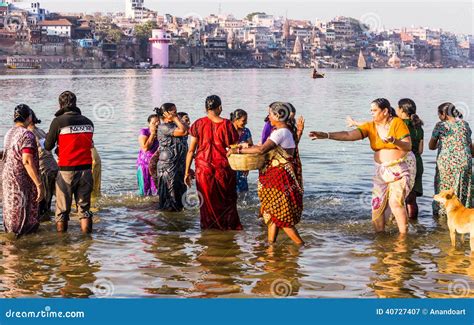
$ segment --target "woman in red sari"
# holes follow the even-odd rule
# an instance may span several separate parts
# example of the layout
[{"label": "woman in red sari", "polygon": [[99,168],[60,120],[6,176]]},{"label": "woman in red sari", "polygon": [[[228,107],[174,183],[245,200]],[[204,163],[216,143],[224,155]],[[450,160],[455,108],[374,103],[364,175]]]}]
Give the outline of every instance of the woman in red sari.
[{"label": "woman in red sari", "polygon": [[[238,154],[255,154],[266,155],[266,164],[260,171],[258,186],[258,195],[261,202],[260,215],[268,226],[268,242],[271,244],[275,242],[280,228],[284,231],[293,242],[302,246],[304,243],[295,226],[300,222],[303,210],[303,189],[301,163],[298,152],[298,132],[292,112],[291,103],[275,102],[269,106],[269,120],[274,129],[263,145],[250,147],[241,144],[238,148],[231,148],[227,155]],[[299,125],[300,129],[303,127],[301,118]]]},{"label": "woman in red sari", "polygon": [[242,229],[237,210],[236,173],[230,167],[226,156],[228,147],[239,142],[239,136],[231,121],[220,117],[222,110],[221,98],[213,94],[206,99],[206,106],[207,116],[197,120],[190,128],[191,141],[186,159],[185,182],[190,188],[191,184],[191,164],[195,158],[195,168],[196,186],[202,200],[200,209],[201,229],[238,230]]}]

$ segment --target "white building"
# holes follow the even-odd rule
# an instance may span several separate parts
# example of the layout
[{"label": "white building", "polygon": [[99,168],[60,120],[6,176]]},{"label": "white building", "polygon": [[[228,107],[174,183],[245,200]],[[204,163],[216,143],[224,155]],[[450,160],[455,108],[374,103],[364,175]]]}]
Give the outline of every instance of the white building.
[{"label": "white building", "polygon": [[125,17],[129,19],[134,19],[139,20],[143,19],[146,14],[148,11],[144,6],[144,0],[125,0]]},{"label": "white building", "polygon": [[71,38],[72,34],[72,28],[73,24],[69,21],[66,19],[61,19],[57,20],[46,20],[39,23],[39,25],[41,28],[42,33],[43,33],[49,36],[55,36],[66,37]]},{"label": "white building", "polygon": [[264,27],[271,28],[274,26],[275,20],[273,16],[271,15],[261,14],[257,14],[252,17],[252,22],[258,27]]}]

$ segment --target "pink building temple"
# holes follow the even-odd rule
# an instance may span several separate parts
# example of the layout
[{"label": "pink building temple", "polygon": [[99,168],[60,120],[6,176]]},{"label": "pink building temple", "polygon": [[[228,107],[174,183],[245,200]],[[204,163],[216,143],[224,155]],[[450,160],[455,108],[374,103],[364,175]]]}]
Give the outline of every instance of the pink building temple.
[{"label": "pink building temple", "polygon": [[152,31],[152,38],[149,39],[150,45],[150,49],[152,61],[152,65],[158,65],[163,68],[167,68],[169,65],[169,45],[171,40],[170,35],[166,34],[163,29],[156,29]]}]

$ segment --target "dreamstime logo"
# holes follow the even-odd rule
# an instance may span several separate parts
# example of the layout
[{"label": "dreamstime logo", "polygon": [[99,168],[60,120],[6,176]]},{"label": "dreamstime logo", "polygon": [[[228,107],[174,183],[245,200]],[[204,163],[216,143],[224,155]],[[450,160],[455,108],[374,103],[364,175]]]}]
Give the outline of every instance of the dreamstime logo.
[{"label": "dreamstime logo", "polygon": [[[20,195],[19,202],[18,202],[20,207],[22,208],[26,208],[28,205],[29,204],[28,195],[22,192]],[[34,199],[36,202],[36,197],[30,199]],[[36,193],[36,190],[35,192],[32,193]]]},{"label": "dreamstime logo", "polygon": [[203,197],[202,193],[196,190],[188,189],[188,190],[182,197],[182,201],[184,208],[190,210],[194,209],[201,208],[203,204]]},{"label": "dreamstime logo", "polygon": [[377,31],[381,29],[382,28],[382,24],[381,19],[379,15],[373,12],[369,12],[361,16],[359,20],[361,29],[365,32],[370,31]]},{"label": "dreamstime logo", "polygon": [[98,298],[100,298],[109,297],[113,295],[115,289],[113,283],[109,280],[104,278],[96,280],[93,284],[92,291]]},{"label": "dreamstime logo", "polygon": [[448,291],[451,296],[459,297],[463,298],[468,296],[471,290],[469,283],[465,280],[461,279],[457,279],[453,281],[455,282],[451,282],[448,287]]},{"label": "dreamstime logo", "polygon": [[29,281],[27,280],[31,279],[33,272],[31,271],[27,271],[27,273],[21,276],[17,283],[19,284],[17,285],[21,285],[20,286],[24,284],[24,282]]},{"label": "dreamstime logo", "polygon": [[454,107],[462,114],[464,120],[468,120],[470,115],[470,110],[468,105],[464,102],[457,102],[453,103]]},{"label": "dreamstime logo", "polygon": [[280,102],[276,102],[272,108],[277,112],[280,121],[287,121],[291,113],[291,108],[289,104],[288,103]]},{"label": "dreamstime logo", "polygon": [[274,281],[273,281],[270,288],[272,296],[275,298],[280,298],[287,297],[291,295],[293,291],[293,288],[291,282],[287,280],[283,279],[278,279]]},{"label": "dreamstime logo", "polygon": [[95,119],[99,121],[105,121],[110,119],[114,117],[115,113],[115,110],[113,106],[109,103],[104,103],[103,102],[96,104],[93,108],[93,114]]},{"label": "dreamstime logo", "polygon": [[9,31],[14,32],[21,30],[24,26],[23,22],[21,17],[15,15],[11,15],[9,14],[5,16],[3,20],[5,28]]}]

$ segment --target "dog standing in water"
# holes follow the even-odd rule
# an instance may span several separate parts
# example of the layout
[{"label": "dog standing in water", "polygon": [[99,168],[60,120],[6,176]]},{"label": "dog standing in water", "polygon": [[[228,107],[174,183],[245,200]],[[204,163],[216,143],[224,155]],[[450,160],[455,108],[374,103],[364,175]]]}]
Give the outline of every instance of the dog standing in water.
[{"label": "dog standing in water", "polygon": [[456,240],[456,232],[463,235],[470,232],[470,245],[471,253],[474,253],[474,209],[468,209],[463,206],[458,198],[455,194],[453,189],[449,190],[444,190],[440,193],[434,196],[434,199],[446,207],[448,224],[452,246],[455,246]]}]

